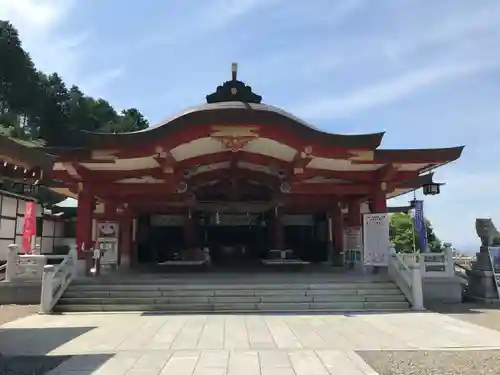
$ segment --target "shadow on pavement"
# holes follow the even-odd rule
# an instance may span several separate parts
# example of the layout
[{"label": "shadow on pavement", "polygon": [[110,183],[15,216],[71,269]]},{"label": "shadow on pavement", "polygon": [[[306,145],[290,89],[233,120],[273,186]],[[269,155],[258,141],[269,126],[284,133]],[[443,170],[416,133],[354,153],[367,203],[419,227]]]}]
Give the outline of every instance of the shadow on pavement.
[{"label": "shadow on pavement", "polygon": [[78,375],[91,374],[106,363],[113,355],[109,354],[90,354],[88,355],[60,356],[12,356],[0,357],[0,374],[5,375],[63,375],[76,372]]},{"label": "shadow on pavement", "polygon": [[68,355],[46,355],[50,352],[86,333],[97,327],[51,327],[47,328],[0,328],[0,375],[36,375],[51,374],[63,375],[71,371],[78,370],[78,374],[90,374],[108,361],[114,355],[110,354]]},{"label": "shadow on pavement", "polygon": [[10,355],[42,355],[46,354],[68,342],[96,328],[97,327],[52,327],[48,328],[0,328],[0,353],[5,356]]},{"label": "shadow on pavement", "polygon": [[466,303],[452,304],[434,304],[426,305],[427,310],[434,312],[448,314],[481,314],[485,312],[480,310],[500,311],[500,304],[496,303],[470,302],[464,302]]}]

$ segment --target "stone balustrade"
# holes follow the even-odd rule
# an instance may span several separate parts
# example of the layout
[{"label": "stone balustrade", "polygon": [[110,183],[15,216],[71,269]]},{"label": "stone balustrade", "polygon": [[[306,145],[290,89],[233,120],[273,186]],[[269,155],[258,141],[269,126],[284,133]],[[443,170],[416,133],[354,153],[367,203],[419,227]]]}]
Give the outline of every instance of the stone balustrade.
[{"label": "stone balustrade", "polygon": [[8,245],[9,246],[5,271],[5,281],[8,282],[22,281],[31,282],[40,282],[41,284],[44,267],[48,262],[50,260],[58,260],[62,261],[65,257],[64,255],[53,255],[31,254],[19,254],[19,245],[15,244]]},{"label": "stone balustrade", "polygon": [[419,255],[422,266],[422,277],[425,278],[442,278],[455,277],[455,267],[453,255],[453,250],[449,244],[445,244],[445,247],[443,251],[439,253],[420,253]]}]

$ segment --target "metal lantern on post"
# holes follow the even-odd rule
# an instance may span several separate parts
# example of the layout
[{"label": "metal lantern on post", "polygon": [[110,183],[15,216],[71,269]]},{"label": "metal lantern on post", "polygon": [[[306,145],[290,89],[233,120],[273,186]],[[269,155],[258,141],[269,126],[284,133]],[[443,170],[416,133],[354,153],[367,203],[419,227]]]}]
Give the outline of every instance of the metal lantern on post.
[{"label": "metal lantern on post", "polygon": [[440,194],[440,187],[442,184],[432,182],[432,183],[425,184],[422,186],[424,195],[436,195]]}]

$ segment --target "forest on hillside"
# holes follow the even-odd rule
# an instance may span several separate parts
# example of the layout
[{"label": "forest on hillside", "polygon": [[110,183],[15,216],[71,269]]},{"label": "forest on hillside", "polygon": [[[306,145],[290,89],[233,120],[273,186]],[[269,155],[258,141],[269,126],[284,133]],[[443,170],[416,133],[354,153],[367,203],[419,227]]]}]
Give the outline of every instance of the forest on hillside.
[{"label": "forest on hillside", "polygon": [[74,85],[68,88],[57,72],[49,73],[37,70],[29,54],[24,50],[17,30],[10,22],[0,20],[0,131],[13,137],[28,140],[39,141],[47,146],[70,146],[76,130],[100,131],[105,132],[126,132],[139,130],[148,127],[148,121],[137,108],[124,109],[118,113],[105,99],[89,97],[79,87]]}]

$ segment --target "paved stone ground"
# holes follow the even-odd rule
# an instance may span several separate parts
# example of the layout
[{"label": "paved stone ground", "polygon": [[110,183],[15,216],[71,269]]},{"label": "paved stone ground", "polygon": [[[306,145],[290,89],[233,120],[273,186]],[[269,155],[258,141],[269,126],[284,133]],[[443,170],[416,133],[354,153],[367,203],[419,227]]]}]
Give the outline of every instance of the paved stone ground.
[{"label": "paved stone ground", "polygon": [[500,331],[500,304],[472,303],[462,303],[464,304],[440,305],[431,306],[430,310],[448,315],[458,319],[482,326],[488,328]]},{"label": "paved stone ground", "polygon": [[128,313],[102,314],[33,315],[3,325],[0,330],[0,352],[7,356],[70,356],[67,360],[49,374],[56,375],[134,375],[183,374],[196,375],[239,374],[258,375],[318,375],[339,374],[343,375],[456,374],[500,374],[500,332],[443,314],[430,312],[416,313],[403,313],[304,315],[173,315]]},{"label": "paved stone ground", "polygon": [[0,305],[0,325],[4,324],[17,319],[33,314],[37,312],[39,307],[38,305]]}]

